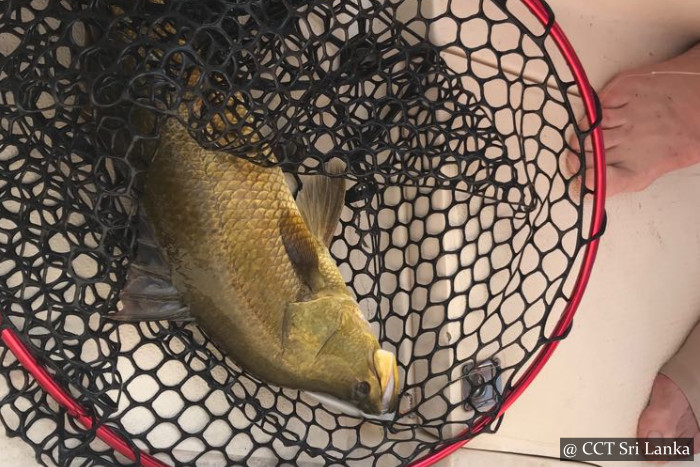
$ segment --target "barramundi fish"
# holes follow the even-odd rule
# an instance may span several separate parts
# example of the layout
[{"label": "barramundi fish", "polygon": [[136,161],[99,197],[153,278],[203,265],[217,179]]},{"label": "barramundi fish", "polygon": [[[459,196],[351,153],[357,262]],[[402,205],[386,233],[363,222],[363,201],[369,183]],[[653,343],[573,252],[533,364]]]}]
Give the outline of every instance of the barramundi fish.
[{"label": "barramundi fish", "polygon": [[344,205],[345,185],[342,178],[317,175],[306,181],[295,201],[281,169],[263,167],[238,157],[201,148],[178,120],[170,119],[163,124],[157,152],[147,171],[141,202],[142,219],[136,257],[129,270],[120,298],[123,306],[114,318],[122,320],[185,320],[193,318],[244,370],[271,384],[306,391],[352,415],[372,417],[391,414],[397,409],[399,378],[395,354],[382,349],[346,285],[328,249]]}]

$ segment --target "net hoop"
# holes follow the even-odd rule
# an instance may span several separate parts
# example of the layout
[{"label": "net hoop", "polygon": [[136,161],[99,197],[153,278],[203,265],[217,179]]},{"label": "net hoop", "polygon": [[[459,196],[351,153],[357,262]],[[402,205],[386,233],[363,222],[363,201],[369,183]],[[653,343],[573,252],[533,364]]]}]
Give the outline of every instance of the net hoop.
[{"label": "net hoop", "polygon": [[[601,113],[598,101],[580,61],[571,44],[548,7],[540,0],[519,0],[545,28],[545,36],[551,37],[572,73],[584,105],[585,114],[589,124],[594,156],[594,185],[589,240],[586,245],[580,270],[572,292],[571,298],[548,340],[540,350],[526,371],[504,398],[502,405],[496,415],[484,416],[477,420],[472,431],[465,431],[461,435],[470,434],[469,438],[441,446],[432,453],[411,463],[409,467],[426,467],[434,464],[454,453],[498,418],[514,403],[539,373],[570,329],[573,319],[589,280],[602,234],[605,228],[605,153],[602,131],[600,124]],[[134,448],[133,444],[106,425],[96,425],[89,411],[73,398],[33,355],[27,346],[14,330],[5,328],[0,333],[0,340],[34,379],[38,385],[87,430],[94,429],[97,437],[116,451],[133,461],[138,461],[143,467],[169,467],[165,463],[147,453]],[[0,309],[0,323],[3,313]]]}]

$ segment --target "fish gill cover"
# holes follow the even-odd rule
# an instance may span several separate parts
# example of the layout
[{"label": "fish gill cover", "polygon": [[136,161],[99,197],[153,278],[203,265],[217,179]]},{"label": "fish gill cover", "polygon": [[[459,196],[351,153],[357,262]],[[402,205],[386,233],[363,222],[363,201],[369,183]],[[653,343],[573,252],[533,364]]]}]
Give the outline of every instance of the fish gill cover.
[{"label": "fish gill cover", "polygon": [[[2,0],[0,12],[0,327],[16,330],[37,357],[95,419],[93,429],[86,430],[40,388],[5,347],[0,346],[0,418],[10,434],[26,440],[44,465],[129,465],[96,437],[96,427],[106,423],[137,447],[173,465],[249,465],[258,461],[302,465],[403,465],[451,441],[475,435],[467,430],[488,415],[496,416],[503,401],[549,338],[569,299],[587,237],[590,190],[580,186],[582,152],[572,156],[566,138],[590,136],[575,124],[578,98],[573,77],[553,51],[548,29],[530,18],[520,1],[301,0]],[[136,209],[145,171],[157,145],[163,119],[178,117],[201,146],[281,168],[296,177],[324,172],[325,162],[341,160],[349,190],[331,251],[383,348],[397,354],[402,389],[399,410],[393,421],[362,420],[339,414],[302,392],[270,386],[241,371],[196,325],[167,322],[121,324],[105,318],[119,308],[119,294],[136,245]],[[468,373],[485,362],[488,372]]]}]

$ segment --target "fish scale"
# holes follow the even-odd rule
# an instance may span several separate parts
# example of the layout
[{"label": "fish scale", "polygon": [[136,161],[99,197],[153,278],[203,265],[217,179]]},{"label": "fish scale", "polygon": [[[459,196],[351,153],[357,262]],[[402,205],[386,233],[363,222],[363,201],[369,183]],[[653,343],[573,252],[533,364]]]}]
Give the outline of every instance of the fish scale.
[{"label": "fish scale", "polygon": [[[180,320],[188,311],[237,364],[269,383],[331,396],[343,411],[348,403],[367,414],[380,414],[396,408],[398,394],[398,371],[394,355],[382,350],[345,283],[327,247],[343,206],[345,192],[343,180],[318,177],[306,184],[300,193],[306,210],[302,214],[279,167],[266,168],[237,157],[200,148],[179,121],[171,119],[162,124],[158,152],[148,168],[141,202],[151,231],[164,256],[161,260],[170,266],[172,286],[163,285],[163,279],[149,281],[147,273],[129,274],[122,298],[126,299],[121,319],[129,319],[129,306],[138,311],[137,318],[167,319],[166,313]],[[153,303],[161,303],[162,314],[150,312]],[[148,241],[140,239],[140,245],[149,245]],[[180,295],[173,298],[173,289]]]},{"label": "fish scale", "polygon": [[[244,336],[242,343],[249,343],[245,336],[271,335],[276,339],[269,339],[270,351],[280,355],[282,351],[279,341],[284,306],[295,299],[300,282],[292,265],[285,257],[281,239],[273,237],[279,210],[289,210],[290,205],[273,205],[265,194],[265,188],[274,188],[280,175],[276,170],[252,172],[249,163],[222,154],[215,156],[201,149],[182,128],[174,119],[163,126],[161,148],[148,173],[143,201],[147,214],[155,225],[169,232],[163,246],[177,262],[201,262],[207,265],[193,272],[191,267],[175,264],[173,281],[185,298],[197,319],[214,320],[225,328],[232,322],[225,317],[241,313],[247,318],[235,322],[236,331]],[[265,252],[271,261],[234,261],[246,256],[251,251]],[[224,343],[228,340],[218,325],[209,327],[216,339]],[[211,304],[222,300],[229,305],[226,310],[206,310]],[[272,281],[279,293],[275,295],[264,294]],[[204,300],[194,289],[210,292],[210,300]],[[269,263],[274,263],[275,277],[270,277]],[[209,200],[202,199],[201,192],[213,193]],[[266,202],[267,207],[257,206],[261,199]],[[243,278],[260,278],[260,280],[240,280]],[[187,196],[177,196],[181,189]],[[235,211],[226,209],[234,205]],[[250,184],[251,174],[255,182]]]}]

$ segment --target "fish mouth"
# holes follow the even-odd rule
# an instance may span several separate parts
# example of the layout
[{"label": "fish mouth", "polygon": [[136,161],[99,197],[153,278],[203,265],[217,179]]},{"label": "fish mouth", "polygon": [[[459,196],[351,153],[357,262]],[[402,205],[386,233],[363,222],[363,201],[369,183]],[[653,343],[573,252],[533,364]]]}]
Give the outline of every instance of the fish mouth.
[{"label": "fish mouth", "polygon": [[382,397],[378,413],[368,413],[363,411],[355,405],[347,401],[342,400],[328,394],[309,391],[303,391],[327,407],[334,409],[346,415],[359,418],[382,421],[392,421],[395,417],[400,392],[398,367],[395,355],[383,349],[379,349],[374,352],[369,360],[371,370],[379,383]]},{"label": "fish mouth", "polygon": [[371,420],[384,421],[393,421],[395,413],[390,413],[372,414],[364,412],[350,403],[339,399],[328,394],[305,391],[304,392],[320,402],[325,406],[336,410],[346,415],[357,418],[363,418]]},{"label": "fish mouth", "polygon": [[382,394],[381,407],[382,413],[390,412],[394,412],[398,403],[399,387],[398,380],[399,382],[398,368],[395,355],[393,353],[380,349],[374,352],[373,358],[374,368],[378,377]]}]

